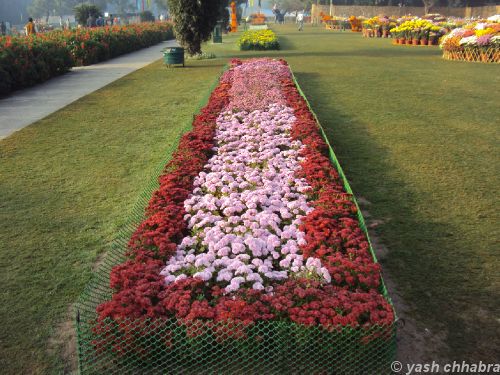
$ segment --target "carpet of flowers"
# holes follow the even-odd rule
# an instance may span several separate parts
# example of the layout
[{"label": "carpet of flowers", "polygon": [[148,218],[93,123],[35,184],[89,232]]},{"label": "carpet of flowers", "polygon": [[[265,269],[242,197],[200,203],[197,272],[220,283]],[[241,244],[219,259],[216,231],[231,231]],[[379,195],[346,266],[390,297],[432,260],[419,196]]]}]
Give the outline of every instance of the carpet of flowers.
[{"label": "carpet of flowers", "polygon": [[0,37],[0,96],[17,89],[30,86],[66,72],[73,67],[92,64],[158,43],[163,40],[173,38],[172,24],[164,23],[151,23],[133,24],[126,26],[111,26],[70,30],[58,30],[27,37]]},{"label": "carpet of flowers", "polygon": [[[129,242],[128,261],[113,268],[109,284],[115,292],[110,300],[97,307],[98,317],[97,334],[117,329],[120,337],[130,335],[128,324],[115,324],[130,319],[156,318],[176,319],[192,329],[191,336],[202,335],[211,324],[226,323],[226,330],[213,332],[221,337],[242,338],[245,327],[260,321],[279,320],[332,329],[341,326],[369,329],[374,326],[389,326],[395,321],[392,306],[380,292],[380,267],[373,259],[368,241],[357,219],[357,208],[328,157],[328,147],[321,136],[317,123],[296,87],[286,62],[280,60],[256,59],[247,61],[233,60],[200,114],[195,117],[192,131],[182,137],[178,148],[159,179],[160,187],[154,194],[146,210],[146,218],[139,226]],[[102,346],[110,344],[105,340],[95,344]],[[250,85],[252,89],[242,90],[244,85]]]}]

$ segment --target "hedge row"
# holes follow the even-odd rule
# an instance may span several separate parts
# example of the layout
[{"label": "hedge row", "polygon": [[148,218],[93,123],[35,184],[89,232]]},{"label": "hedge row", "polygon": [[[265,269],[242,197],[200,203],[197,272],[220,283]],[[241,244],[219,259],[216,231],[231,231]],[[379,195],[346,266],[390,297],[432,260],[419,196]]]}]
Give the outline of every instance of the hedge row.
[{"label": "hedge row", "polygon": [[14,90],[34,85],[66,72],[73,67],[93,64],[133,51],[159,43],[160,41],[173,38],[173,32],[172,25],[168,23],[144,23],[125,26],[118,26],[60,31],[60,30],[28,37],[0,37],[0,95],[5,95]]}]

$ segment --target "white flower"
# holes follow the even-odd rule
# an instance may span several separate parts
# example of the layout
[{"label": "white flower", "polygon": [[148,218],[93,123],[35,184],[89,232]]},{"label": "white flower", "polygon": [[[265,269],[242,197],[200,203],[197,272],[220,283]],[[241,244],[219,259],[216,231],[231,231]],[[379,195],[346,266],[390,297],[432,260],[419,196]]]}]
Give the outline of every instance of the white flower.
[{"label": "white flower", "polygon": [[460,45],[470,46],[474,46],[477,45],[477,37],[475,36],[470,36],[468,37],[462,38],[460,41]]}]

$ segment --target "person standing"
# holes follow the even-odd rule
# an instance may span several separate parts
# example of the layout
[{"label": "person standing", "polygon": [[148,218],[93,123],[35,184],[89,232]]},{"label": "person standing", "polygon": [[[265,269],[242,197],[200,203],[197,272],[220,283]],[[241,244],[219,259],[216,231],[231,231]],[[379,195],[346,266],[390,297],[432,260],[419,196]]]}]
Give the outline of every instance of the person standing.
[{"label": "person standing", "polygon": [[0,31],[2,36],[5,36],[6,34],[6,25],[4,21],[1,21],[0,26]]},{"label": "person standing", "polygon": [[303,30],[304,22],[304,14],[303,12],[299,12],[297,16],[296,20],[298,24],[298,31],[302,31]]},{"label": "person standing", "polygon": [[33,21],[33,18],[30,17],[28,22],[25,26],[25,31],[27,36],[35,35],[36,31],[35,25]]},{"label": "person standing", "polygon": [[96,26],[96,18],[91,14],[90,14],[87,20],[87,27],[92,28]]}]

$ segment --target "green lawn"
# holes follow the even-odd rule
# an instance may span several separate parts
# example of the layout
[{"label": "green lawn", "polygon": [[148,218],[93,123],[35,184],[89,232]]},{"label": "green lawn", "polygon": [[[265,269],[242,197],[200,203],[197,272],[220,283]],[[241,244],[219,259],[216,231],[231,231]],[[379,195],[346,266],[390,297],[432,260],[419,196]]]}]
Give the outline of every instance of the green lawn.
[{"label": "green lawn", "polygon": [[276,52],[237,52],[233,36],[225,37],[222,45],[207,45],[207,50],[217,53],[218,59],[188,62],[187,68],[166,69],[159,62],[128,76],[0,142],[0,283],[0,364],[5,374],[60,372],[65,367],[58,358],[61,333],[57,327],[68,318],[68,310],[90,277],[91,269],[98,256],[106,252],[118,228],[123,224],[155,167],[185,127],[197,105],[229,57],[278,56],[287,59],[328,134],[355,193],[369,201],[370,216],[382,222],[375,230],[390,251],[381,264],[390,272],[420,325],[445,333],[451,359],[492,362],[500,358],[500,293],[496,191],[498,180],[499,65],[442,61],[438,48],[392,46],[387,39],[363,39],[360,34],[335,32],[306,26],[302,33],[289,26],[275,27],[284,49]]}]

